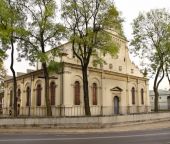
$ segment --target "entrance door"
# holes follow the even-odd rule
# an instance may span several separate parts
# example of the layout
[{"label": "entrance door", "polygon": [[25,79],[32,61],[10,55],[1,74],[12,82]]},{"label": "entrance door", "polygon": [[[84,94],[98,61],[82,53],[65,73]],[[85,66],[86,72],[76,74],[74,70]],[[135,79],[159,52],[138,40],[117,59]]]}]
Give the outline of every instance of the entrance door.
[{"label": "entrance door", "polygon": [[119,114],[119,100],[118,96],[115,96],[114,99],[114,114]]},{"label": "entrance door", "polygon": [[170,96],[167,97],[168,108],[170,111]]}]

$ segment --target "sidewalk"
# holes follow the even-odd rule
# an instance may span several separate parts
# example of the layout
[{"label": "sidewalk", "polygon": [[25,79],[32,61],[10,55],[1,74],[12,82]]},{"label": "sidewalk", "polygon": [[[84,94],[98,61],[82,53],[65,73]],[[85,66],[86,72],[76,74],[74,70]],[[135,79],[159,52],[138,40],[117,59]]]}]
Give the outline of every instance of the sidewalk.
[{"label": "sidewalk", "polygon": [[0,133],[25,133],[46,134],[50,133],[59,134],[67,134],[84,133],[90,133],[107,132],[115,132],[128,131],[145,130],[161,129],[166,128],[170,128],[170,120],[164,120],[162,121],[155,121],[143,122],[139,122],[124,124],[113,125],[111,128],[107,128],[91,129],[73,129],[55,128],[50,128],[32,127],[33,128],[29,127],[23,128],[24,127],[16,128],[0,128]]}]

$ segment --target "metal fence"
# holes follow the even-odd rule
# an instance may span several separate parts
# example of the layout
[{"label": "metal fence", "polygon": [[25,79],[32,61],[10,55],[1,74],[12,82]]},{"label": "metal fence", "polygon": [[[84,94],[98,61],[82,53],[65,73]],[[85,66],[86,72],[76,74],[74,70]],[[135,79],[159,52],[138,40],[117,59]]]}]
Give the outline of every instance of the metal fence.
[{"label": "metal fence", "polygon": [[[170,111],[170,105],[166,102],[160,102],[158,105],[158,110],[161,111]],[[154,103],[152,101],[151,106],[151,110],[154,110]]]},{"label": "metal fence", "polygon": [[[133,114],[142,113],[146,113],[150,111],[150,107],[146,106],[120,106],[115,112],[115,109],[113,107],[109,106],[92,106],[90,107],[91,115],[94,116],[108,116],[126,114]],[[70,107],[56,106],[52,106],[52,116],[55,117],[61,117],[66,116],[70,117],[75,116],[85,116],[85,110],[84,106],[74,106]],[[42,107],[20,107],[18,110],[18,116],[25,117],[42,117],[47,116],[47,110],[45,106],[44,107],[40,106]],[[8,107],[6,108],[2,108],[0,111],[0,116],[3,117],[13,116],[13,109]]]}]

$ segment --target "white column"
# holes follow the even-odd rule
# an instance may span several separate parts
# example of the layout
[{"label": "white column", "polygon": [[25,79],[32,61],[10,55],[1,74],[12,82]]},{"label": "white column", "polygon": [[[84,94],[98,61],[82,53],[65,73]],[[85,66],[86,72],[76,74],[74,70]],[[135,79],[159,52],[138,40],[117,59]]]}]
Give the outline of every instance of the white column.
[{"label": "white column", "polygon": [[63,93],[61,96],[62,98],[62,96],[63,94],[63,96],[62,100],[63,98],[63,106],[71,106],[73,102],[73,101],[72,97],[73,98],[72,94],[73,96],[72,90],[73,92],[72,88],[73,88],[71,85],[71,68],[64,67],[66,68],[64,68],[63,79],[63,84],[61,82],[61,88],[63,85]]}]

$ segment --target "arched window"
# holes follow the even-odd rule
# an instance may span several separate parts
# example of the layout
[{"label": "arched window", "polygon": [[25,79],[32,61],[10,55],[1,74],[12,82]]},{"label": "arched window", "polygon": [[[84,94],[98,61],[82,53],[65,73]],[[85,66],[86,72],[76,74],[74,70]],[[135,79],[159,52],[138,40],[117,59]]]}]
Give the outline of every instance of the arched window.
[{"label": "arched window", "polygon": [[55,94],[56,92],[55,91],[56,87],[54,82],[51,82],[50,85],[50,97],[51,95],[50,99],[51,105],[55,105]]},{"label": "arched window", "polygon": [[141,104],[144,104],[144,91],[142,87],[141,92]]},{"label": "arched window", "polygon": [[20,101],[21,95],[21,91],[22,90],[18,89],[17,94],[17,101]]},{"label": "arched window", "polygon": [[10,90],[10,101],[9,106],[12,107],[13,97],[13,92],[14,91]]},{"label": "arched window", "polygon": [[40,84],[38,84],[37,87],[36,92],[37,90],[37,98],[36,96],[37,100],[36,98],[36,104],[37,106],[41,106],[41,91],[42,89]]},{"label": "arched window", "polygon": [[79,81],[76,81],[74,87],[74,95],[75,99],[74,97],[75,101],[75,103],[74,101],[75,105],[80,105],[80,85]]},{"label": "arched window", "polygon": [[95,83],[93,83],[92,88],[92,93],[93,105],[97,105],[97,84]]},{"label": "arched window", "polygon": [[31,90],[29,86],[28,86],[26,90],[26,106],[31,106],[31,102],[30,104],[31,100]]},{"label": "arched window", "polygon": [[135,90],[134,86],[131,90],[132,96],[132,104],[135,104]]},{"label": "arched window", "polygon": [[[0,110],[2,107],[2,96],[0,96]],[[2,114],[2,111],[0,111],[0,114]]]}]

